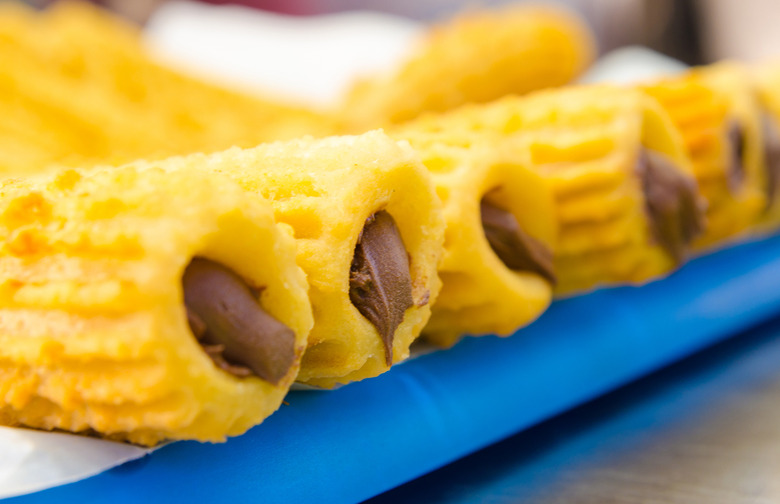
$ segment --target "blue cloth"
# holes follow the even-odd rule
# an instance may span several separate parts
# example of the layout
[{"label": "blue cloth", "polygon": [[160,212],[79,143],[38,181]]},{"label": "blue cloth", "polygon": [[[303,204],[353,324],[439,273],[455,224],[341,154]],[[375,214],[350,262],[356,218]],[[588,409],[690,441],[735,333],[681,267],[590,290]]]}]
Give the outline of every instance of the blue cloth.
[{"label": "blue cloth", "polygon": [[383,376],[328,392],[294,392],[288,396],[289,405],[246,434],[218,445],[183,442],[171,444],[143,459],[80,482],[7,501],[15,503],[54,502],[161,502],[246,500],[268,502],[356,502],[378,494],[563,411],[724,338],[748,328],[780,312],[780,237],[773,237],[696,259],[668,278],[639,288],[608,289],[555,303],[541,319],[509,339],[490,337],[464,340],[451,350],[430,354],[401,365]]},{"label": "blue cloth", "polygon": [[[770,402],[776,402],[780,371],[780,315],[754,328],[740,333],[693,356],[520,433],[367,501],[366,504],[422,503],[427,504],[513,504],[603,502],[683,502],[683,491],[690,499],[686,502],[718,503],[778,502],[773,490],[777,464],[773,462],[780,444],[777,433],[766,426],[769,420],[778,421]],[[662,459],[675,465],[670,468],[657,465]],[[765,442],[752,444],[759,435]]]}]

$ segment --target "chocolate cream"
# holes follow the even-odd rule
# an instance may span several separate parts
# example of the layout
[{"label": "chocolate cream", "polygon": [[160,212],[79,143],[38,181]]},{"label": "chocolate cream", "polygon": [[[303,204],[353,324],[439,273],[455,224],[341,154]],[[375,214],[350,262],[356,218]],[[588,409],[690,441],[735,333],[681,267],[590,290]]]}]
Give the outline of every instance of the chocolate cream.
[{"label": "chocolate cream", "polygon": [[765,158],[767,207],[772,207],[778,195],[778,184],[780,181],[780,131],[773,119],[768,113],[764,113],[763,120],[764,154]]},{"label": "chocolate cream", "polygon": [[493,251],[509,269],[517,271],[526,271],[538,274],[552,283],[556,283],[553,264],[553,256],[550,250],[542,243],[524,232],[513,214],[499,207],[483,198],[481,202],[481,219],[485,236]]},{"label": "chocolate cream", "polygon": [[403,320],[405,311],[413,305],[411,276],[409,266],[409,258],[398,229],[391,215],[385,211],[379,211],[368,218],[358,239],[350,269],[349,290],[350,300],[360,313],[375,326],[384,345],[386,362],[388,366],[392,364],[393,356],[393,341],[396,330]]},{"label": "chocolate cream", "polygon": [[275,385],[287,374],[295,359],[295,335],[293,331],[266,312],[259,303],[255,292],[236,273],[222,265],[204,258],[194,258],[186,268],[182,280],[187,317],[191,330],[206,352],[220,368],[238,377],[254,375]]},{"label": "chocolate cream", "polygon": [[669,158],[652,150],[644,149],[640,155],[637,164],[644,194],[646,211],[649,218],[651,231],[658,244],[669,252],[676,262],[681,262],[687,254],[689,243],[704,230],[704,212],[698,203],[698,193],[696,183],[692,177],[679,170]]},{"label": "chocolate cream", "polygon": [[738,122],[734,121],[730,125],[728,133],[728,139],[730,146],[730,158],[727,175],[729,188],[734,193],[738,192],[744,180],[745,176],[744,158],[745,150],[745,134],[744,129]]}]

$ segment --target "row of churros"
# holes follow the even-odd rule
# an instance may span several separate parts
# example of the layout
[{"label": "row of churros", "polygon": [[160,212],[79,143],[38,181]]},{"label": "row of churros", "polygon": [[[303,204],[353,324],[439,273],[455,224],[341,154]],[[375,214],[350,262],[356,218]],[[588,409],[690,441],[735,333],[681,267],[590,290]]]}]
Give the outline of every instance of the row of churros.
[{"label": "row of churros", "polygon": [[768,65],[753,68],[729,62],[693,69],[681,75],[631,87],[576,86],[537,93],[524,98],[509,96],[488,104],[465,106],[443,114],[429,114],[389,130],[394,136],[414,142],[488,142],[513,153],[511,157],[545,179],[553,194],[558,235],[553,247],[558,295],[567,295],[603,285],[647,282],[675,269],[692,253],[701,253],[750,235],[775,231],[780,224],[778,185],[780,178],[780,110],[777,99],[780,82],[780,66]]},{"label": "row of churros", "polygon": [[323,386],[375,376],[409,355],[409,347],[427,321],[441,284],[436,272],[442,249],[444,223],[430,178],[414,153],[377,131],[358,136],[294,141],[153,162],[139,162],[119,168],[67,169],[54,174],[6,180],[0,189],[0,423],[94,432],[147,445],[166,439],[218,440],[243,432],[278,408],[293,380]]},{"label": "row of churros", "polygon": [[[0,257],[0,423],[96,433],[145,445],[168,439],[218,440],[244,431],[276,410],[294,380],[323,388],[378,375],[405,358],[426,324],[433,340],[450,345],[463,333],[510,332],[536,317],[550,302],[551,246],[554,241],[553,203],[542,178],[513,164],[498,166],[481,160],[477,146],[446,148],[453,163],[472,160],[437,187],[414,150],[379,132],[316,141],[310,140],[128,165],[109,170],[95,166],[257,145],[270,140],[361,131],[467,103],[567,83],[591,62],[594,50],[588,30],[567,13],[546,9],[522,9],[474,14],[436,28],[394,78],[361,82],[337,110],[327,114],[219,88],[166,68],[150,57],[137,30],[82,2],[61,2],[41,13],[11,2],[0,5],[0,107],[0,174],[25,178],[7,179],[0,190],[3,248]],[[469,223],[445,234],[444,216]],[[442,295],[439,263],[448,265]],[[452,195],[443,213],[439,196]],[[553,59],[567,65],[538,64]],[[489,227],[491,240],[480,238]]]},{"label": "row of churros", "polygon": [[[588,36],[570,18],[536,10],[473,18],[439,29],[408,69],[357,92],[342,112],[332,117],[240,95],[176,74],[146,57],[133,30],[100,34],[106,16],[80,4],[68,4],[41,15],[11,6],[0,15],[0,52],[14,62],[1,70],[0,161],[15,177],[0,181],[0,424],[84,432],[149,445],[168,439],[220,440],[244,432],[277,409],[294,381],[325,388],[378,375],[409,356],[412,343],[421,337],[446,348],[464,335],[510,334],[540,316],[555,295],[570,295],[604,285],[639,284],[670,273],[690,255],[753,233],[771,232],[779,226],[780,134],[780,70],[769,67],[751,70],[732,63],[705,67],[668,80],[635,87],[587,86],[542,91],[523,97],[503,95],[563,84],[584,66],[593,52]],[[564,62],[533,74],[545,78],[529,83],[534,67],[512,69],[518,60],[500,53],[513,39],[497,29],[505,17],[531,55],[554,54]],[[467,54],[461,48],[474,33],[489,33],[490,61],[469,79]],[[307,133],[325,139],[303,138],[253,146],[274,137]],[[459,84],[445,92],[438,87],[448,79],[431,77],[437,67]],[[43,23],[50,28],[39,38],[30,26]],[[350,130],[355,136],[325,136]]]}]

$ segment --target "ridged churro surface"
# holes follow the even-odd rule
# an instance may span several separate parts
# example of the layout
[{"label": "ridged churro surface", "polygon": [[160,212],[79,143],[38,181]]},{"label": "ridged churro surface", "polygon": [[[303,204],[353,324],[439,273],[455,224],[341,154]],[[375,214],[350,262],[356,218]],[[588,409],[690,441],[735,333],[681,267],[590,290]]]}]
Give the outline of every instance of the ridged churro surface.
[{"label": "ridged churro surface", "polygon": [[[221,177],[197,173],[167,173],[159,169],[125,167],[86,174],[70,169],[54,177],[5,181],[0,188],[0,412],[2,423],[74,431],[94,431],[107,437],[151,445],[166,439],[224,440],[226,436],[239,435],[277,409],[295,377],[312,321],[304,275],[294,262],[295,242],[274,221],[270,204],[248,196],[239,186]],[[194,257],[208,258],[231,269],[258,291],[261,307],[295,332],[295,360],[286,375],[275,385],[254,376],[239,378],[218,368],[191,332],[183,300],[182,272]]]}]

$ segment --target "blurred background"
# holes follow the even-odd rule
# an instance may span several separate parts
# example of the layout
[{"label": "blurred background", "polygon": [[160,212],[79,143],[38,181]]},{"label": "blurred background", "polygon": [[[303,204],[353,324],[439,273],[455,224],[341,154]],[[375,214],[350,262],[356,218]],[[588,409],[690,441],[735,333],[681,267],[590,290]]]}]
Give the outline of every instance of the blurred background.
[{"label": "blurred background", "polygon": [[[597,34],[602,52],[626,45],[643,45],[690,64],[700,64],[726,58],[757,60],[773,57],[780,40],[775,21],[780,13],[780,2],[773,0],[565,0],[554,3],[566,5],[576,10],[586,17]],[[391,2],[380,0],[210,0],[206,3],[241,5],[273,12],[295,15],[313,15],[355,10],[374,10],[428,22],[447,18],[458,12],[475,7],[507,3],[507,0],[398,0]],[[166,0],[101,0],[96,2],[138,23],[145,23]],[[29,4],[42,7],[53,2],[47,0],[27,0]]]}]

